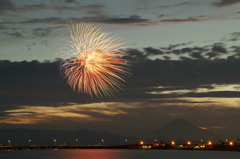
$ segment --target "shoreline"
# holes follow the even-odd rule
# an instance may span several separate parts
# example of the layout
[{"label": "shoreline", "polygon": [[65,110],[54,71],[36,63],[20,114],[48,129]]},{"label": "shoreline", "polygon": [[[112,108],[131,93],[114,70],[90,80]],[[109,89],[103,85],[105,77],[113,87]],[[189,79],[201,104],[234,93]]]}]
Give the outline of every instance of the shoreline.
[{"label": "shoreline", "polygon": [[155,149],[153,150],[159,149],[159,150],[163,149],[167,149],[186,150],[209,150],[228,151],[240,151],[240,147],[239,143],[238,145],[172,145],[158,146],[154,146],[151,144],[145,144],[143,145],[135,144],[133,145],[32,145],[12,146],[0,146],[0,150],[8,150],[6,151],[15,150],[41,150],[48,149],[52,150],[65,149]]}]

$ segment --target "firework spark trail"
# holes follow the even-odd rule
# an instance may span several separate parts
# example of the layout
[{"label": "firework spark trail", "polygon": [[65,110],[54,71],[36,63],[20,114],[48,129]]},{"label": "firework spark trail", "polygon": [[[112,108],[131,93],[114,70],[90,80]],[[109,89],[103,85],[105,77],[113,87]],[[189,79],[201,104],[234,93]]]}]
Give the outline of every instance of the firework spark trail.
[{"label": "firework spark trail", "polygon": [[79,92],[89,94],[92,98],[95,94],[98,97],[106,96],[110,97],[115,96],[112,94],[122,88],[124,81],[125,83],[124,77],[130,75],[129,70],[129,65],[127,61],[123,57],[127,55],[122,53],[121,46],[118,39],[102,29],[95,26],[91,24],[80,23],[75,26],[73,25],[70,29],[69,27],[67,33],[71,35],[69,37],[63,34],[59,38],[60,52],[61,56],[60,69],[61,73],[73,90]]}]

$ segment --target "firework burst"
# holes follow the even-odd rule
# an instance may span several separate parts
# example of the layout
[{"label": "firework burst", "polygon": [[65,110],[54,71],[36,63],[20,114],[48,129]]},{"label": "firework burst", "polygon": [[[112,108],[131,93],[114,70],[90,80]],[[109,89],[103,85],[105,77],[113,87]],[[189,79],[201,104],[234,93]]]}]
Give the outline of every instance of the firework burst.
[{"label": "firework burst", "polygon": [[59,46],[60,58],[60,71],[63,76],[74,91],[89,94],[92,98],[95,94],[98,97],[106,96],[110,97],[115,96],[112,94],[120,89],[121,91],[124,81],[125,83],[124,77],[130,75],[128,67],[129,65],[127,61],[123,57],[127,55],[122,53],[121,44],[119,44],[120,40],[113,36],[109,33],[103,30],[103,29],[91,24],[79,23],[81,24],[73,25],[71,27],[67,27],[66,34],[61,34],[58,41]]}]

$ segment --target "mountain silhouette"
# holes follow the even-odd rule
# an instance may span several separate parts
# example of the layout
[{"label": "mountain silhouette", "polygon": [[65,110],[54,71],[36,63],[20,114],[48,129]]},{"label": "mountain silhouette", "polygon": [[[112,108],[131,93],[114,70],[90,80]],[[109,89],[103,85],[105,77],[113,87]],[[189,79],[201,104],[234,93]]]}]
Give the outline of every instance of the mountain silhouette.
[{"label": "mountain silhouette", "polygon": [[174,140],[199,140],[204,139],[202,140],[211,139],[215,139],[215,133],[212,132],[212,131],[200,129],[200,128],[190,123],[185,120],[181,119],[177,119],[163,126],[158,129],[142,134],[142,136],[147,137],[161,138],[165,139]]}]

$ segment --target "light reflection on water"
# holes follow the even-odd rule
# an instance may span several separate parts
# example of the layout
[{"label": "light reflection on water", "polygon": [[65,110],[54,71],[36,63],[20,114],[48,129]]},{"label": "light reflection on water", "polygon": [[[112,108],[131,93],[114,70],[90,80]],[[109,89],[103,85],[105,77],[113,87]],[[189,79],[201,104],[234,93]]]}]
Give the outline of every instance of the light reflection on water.
[{"label": "light reflection on water", "polygon": [[3,159],[214,159],[212,158],[219,159],[239,159],[240,152],[228,151],[215,151],[193,150],[145,150],[139,149],[141,150],[132,149],[134,150],[120,149],[78,149],[66,150],[60,149],[62,150],[26,150],[0,151],[0,158]]}]

